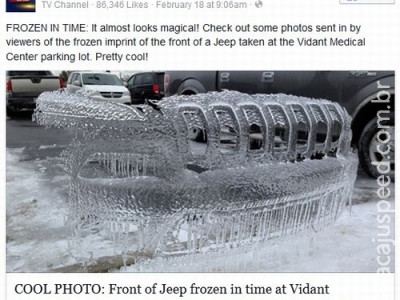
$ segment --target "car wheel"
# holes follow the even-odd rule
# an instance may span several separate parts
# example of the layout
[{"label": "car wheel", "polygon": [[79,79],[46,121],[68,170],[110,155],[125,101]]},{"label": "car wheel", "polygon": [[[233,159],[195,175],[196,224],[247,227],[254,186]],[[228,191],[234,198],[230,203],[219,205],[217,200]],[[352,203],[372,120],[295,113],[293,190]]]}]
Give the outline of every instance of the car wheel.
[{"label": "car wheel", "polygon": [[15,110],[10,108],[11,107],[7,107],[6,110],[6,116],[9,117],[14,117],[16,114]]},{"label": "car wheel", "polygon": [[394,115],[392,112],[389,118],[384,120],[380,120],[380,124],[377,123],[378,119],[376,118],[372,119],[365,127],[359,140],[358,147],[360,164],[369,176],[377,177],[383,174],[389,176],[394,181],[395,163],[395,138]]}]

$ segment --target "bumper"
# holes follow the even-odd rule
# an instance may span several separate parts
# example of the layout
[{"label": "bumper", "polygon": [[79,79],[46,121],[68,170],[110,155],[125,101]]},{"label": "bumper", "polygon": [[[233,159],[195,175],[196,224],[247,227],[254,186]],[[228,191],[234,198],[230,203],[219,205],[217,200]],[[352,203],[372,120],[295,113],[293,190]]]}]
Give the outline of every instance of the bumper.
[{"label": "bumper", "polygon": [[149,100],[155,103],[156,103],[162,99],[164,97],[162,96],[154,96],[146,99],[142,98],[144,99],[133,99],[132,98],[131,103],[136,105],[137,104],[146,104]]},{"label": "bumper", "polygon": [[27,109],[34,109],[36,106],[36,97],[23,98],[7,97],[7,108],[10,109],[14,110]]}]

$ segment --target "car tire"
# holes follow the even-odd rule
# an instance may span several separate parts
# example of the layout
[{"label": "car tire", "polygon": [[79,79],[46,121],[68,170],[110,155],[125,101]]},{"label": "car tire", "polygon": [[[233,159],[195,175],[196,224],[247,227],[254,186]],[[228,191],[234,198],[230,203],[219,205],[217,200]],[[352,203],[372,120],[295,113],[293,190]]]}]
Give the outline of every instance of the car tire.
[{"label": "car tire", "polygon": [[15,110],[12,109],[8,107],[6,109],[6,116],[9,117],[14,117],[16,114]]},{"label": "car tire", "polygon": [[[395,146],[394,123],[394,113],[390,113],[389,118],[380,122],[380,126],[378,126],[378,118],[376,117],[371,120],[364,128],[362,132],[358,143],[359,159],[360,164],[365,172],[369,175],[376,178],[381,175],[388,175],[394,182],[394,156]],[[390,166],[390,171],[386,171],[388,170],[387,166]],[[383,151],[385,155],[381,155]],[[379,137],[381,141],[378,140]]]}]

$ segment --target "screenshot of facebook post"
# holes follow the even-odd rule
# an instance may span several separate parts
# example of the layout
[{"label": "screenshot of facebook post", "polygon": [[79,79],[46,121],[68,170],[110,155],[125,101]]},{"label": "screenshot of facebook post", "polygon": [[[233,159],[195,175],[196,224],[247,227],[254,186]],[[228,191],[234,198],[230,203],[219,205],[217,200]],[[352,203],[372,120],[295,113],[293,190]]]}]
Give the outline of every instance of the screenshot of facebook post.
[{"label": "screenshot of facebook post", "polygon": [[168,0],[7,0],[1,12],[1,81],[5,87],[2,115],[3,200],[1,293],[7,300],[108,299],[268,299],[273,300],[396,299],[396,255],[395,158],[395,88],[400,67],[400,9],[395,0],[208,0],[190,1]]}]

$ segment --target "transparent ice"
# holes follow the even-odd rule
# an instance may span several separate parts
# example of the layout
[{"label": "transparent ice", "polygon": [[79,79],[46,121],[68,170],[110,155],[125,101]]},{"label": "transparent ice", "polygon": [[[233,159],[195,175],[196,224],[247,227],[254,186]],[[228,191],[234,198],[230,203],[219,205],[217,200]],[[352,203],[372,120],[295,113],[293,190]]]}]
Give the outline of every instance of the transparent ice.
[{"label": "transparent ice", "polygon": [[124,256],[152,256],[156,253],[168,255],[209,252],[235,248],[312,229],[317,230],[333,223],[350,201],[358,164],[356,155],[350,147],[351,137],[351,119],[344,109],[336,103],[282,94],[270,95],[261,94],[250,95],[232,91],[225,91],[189,96],[172,96],[154,105],[133,106],[93,100],[87,95],[69,94],[65,92],[45,92],[38,99],[34,119],[41,125],[70,128],[77,132],[74,141],[64,154],[66,170],[70,176],[68,224],[76,235],[84,231],[104,231],[122,250]]}]

